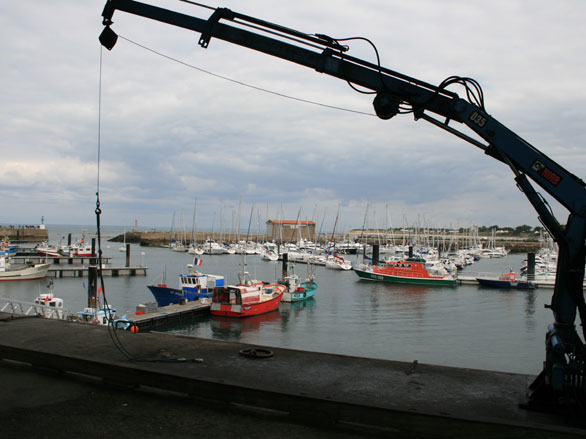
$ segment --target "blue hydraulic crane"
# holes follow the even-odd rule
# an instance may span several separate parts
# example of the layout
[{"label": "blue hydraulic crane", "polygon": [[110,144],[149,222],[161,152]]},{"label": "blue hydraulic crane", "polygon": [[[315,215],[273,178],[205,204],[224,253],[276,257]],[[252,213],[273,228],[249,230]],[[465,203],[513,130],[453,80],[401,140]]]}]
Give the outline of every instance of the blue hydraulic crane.
[{"label": "blue hydraulic crane", "polygon": [[[433,85],[350,55],[347,47],[337,40],[322,34],[309,34],[232,11],[226,8],[216,8],[207,20],[132,0],[107,0],[102,14],[104,29],[100,36],[101,43],[111,51],[118,37],[112,28],[114,11],[122,11],[201,33],[199,45],[207,49],[212,37],[299,64],[348,82],[351,87],[359,86],[374,92],[373,106],[378,117],[387,120],[399,114],[411,113],[416,120],[425,120],[474,145],[509,167],[514,174],[516,183],[535,209],[541,222],[558,244],[559,251],[555,286],[550,306],[555,320],[547,329],[545,361],[542,371],[528,389],[526,407],[539,409],[566,410],[569,405],[583,414],[586,410],[586,348],[574,325],[578,312],[582,325],[582,337],[586,339],[586,307],[583,290],[586,255],[586,186],[582,180],[568,171],[503,125],[486,112],[481,87],[473,79],[453,76],[438,85]],[[559,223],[543,196],[536,191],[532,182],[538,185],[568,210],[569,215],[565,226]],[[466,89],[466,100],[446,88],[456,83]],[[464,124],[480,138],[474,138],[458,129],[458,124]]]}]

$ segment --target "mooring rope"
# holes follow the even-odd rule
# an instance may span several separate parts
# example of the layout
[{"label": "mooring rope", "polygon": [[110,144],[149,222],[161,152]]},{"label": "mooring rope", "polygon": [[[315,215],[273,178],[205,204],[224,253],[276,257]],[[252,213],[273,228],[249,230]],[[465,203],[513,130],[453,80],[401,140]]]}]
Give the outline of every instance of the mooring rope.
[{"label": "mooring rope", "polygon": [[99,80],[98,95],[98,123],[97,146],[97,177],[96,200],[96,209],[95,207],[97,236],[96,240],[97,262],[97,274],[100,284],[100,288],[94,288],[93,294],[97,296],[100,290],[103,297],[104,311],[107,317],[107,322],[108,332],[112,341],[115,346],[128,360],[146,362],[182,362],[189,361],[185,358],[168,358],[150,359],[140,358],[130,353],[124,346],[119,338],[113,314],[107,300],[106,290],[106,286],[104,281],[103,272],[101,237],[101,218],[102,210],[100,204],[100,176],[101,154],[101,124],[102,102],[102,79],[103,57],[103,47],[100,43]]}]

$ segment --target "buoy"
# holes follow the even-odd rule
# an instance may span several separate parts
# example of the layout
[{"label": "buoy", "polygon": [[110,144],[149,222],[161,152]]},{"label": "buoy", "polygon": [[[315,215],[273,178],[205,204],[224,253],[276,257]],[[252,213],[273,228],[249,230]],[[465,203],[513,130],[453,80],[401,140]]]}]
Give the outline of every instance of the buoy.
[{"label": "buoy", "polygon": [[138,333],[139,331],[139,330],[138,326],[134,325],[131,325],[130,330],[130,332],[134,333]]}]

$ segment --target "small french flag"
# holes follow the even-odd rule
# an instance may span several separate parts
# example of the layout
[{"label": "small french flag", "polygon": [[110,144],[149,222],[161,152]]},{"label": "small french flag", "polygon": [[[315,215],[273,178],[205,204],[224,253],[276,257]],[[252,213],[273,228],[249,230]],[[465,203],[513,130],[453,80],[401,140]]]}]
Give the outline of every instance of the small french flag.
[{"label": "small french flag", "polygon": [[203,262],[203,260],[199,258],[194,258],[194,260],[193,265],[196,266],[201,266]]}]

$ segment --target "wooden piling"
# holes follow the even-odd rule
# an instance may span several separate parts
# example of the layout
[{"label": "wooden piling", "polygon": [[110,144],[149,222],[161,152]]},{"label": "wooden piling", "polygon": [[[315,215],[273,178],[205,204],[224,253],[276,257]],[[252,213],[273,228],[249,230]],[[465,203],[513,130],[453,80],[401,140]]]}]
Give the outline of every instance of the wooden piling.
[{"label": "wooden piling", "polygon": [[88,269],[88,307],[97,308],[97,282],[98,278],[97,273],[97,266],[89,266]]}]

